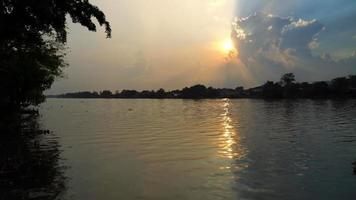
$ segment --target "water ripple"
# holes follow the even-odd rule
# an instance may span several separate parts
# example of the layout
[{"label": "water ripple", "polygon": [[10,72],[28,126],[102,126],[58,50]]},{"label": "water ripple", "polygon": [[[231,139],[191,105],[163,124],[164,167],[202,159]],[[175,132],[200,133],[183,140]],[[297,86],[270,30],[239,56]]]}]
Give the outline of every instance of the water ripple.
[{"label": "water ripple", "polygon": [[[44,126],[58,135],[58,139],[63,148],[62,154],[70,168],[66,175],[71,178],[67,197],[75,199],[258,199],[309,199],[316,196],[320,199],[337,199],[347,196],[356,196],[356,192],[350,188],[356,188],[356,181],[352,175],[350,163],[356,160],[356,101],[298,100],[289,101],[237,100],[222,99],[217,100],[74,100],[50,99],[42,108]],[[327,188],[338,188],[331,191]]]}]

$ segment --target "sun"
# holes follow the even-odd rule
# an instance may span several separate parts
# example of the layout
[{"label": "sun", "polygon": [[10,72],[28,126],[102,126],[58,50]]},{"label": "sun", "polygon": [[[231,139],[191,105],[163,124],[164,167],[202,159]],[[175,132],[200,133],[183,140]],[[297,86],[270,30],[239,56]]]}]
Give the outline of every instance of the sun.
[{"label": "sun", "polygon": [[218,47],[222,53],[225,59],[228,60],[232,59],[237,57],[239,53],[237,48],[234,43],[230,38],[226,38],[228,39],[223,40],[219,43],[219,47]]},{"label": "sun", "polygon": [[232,41],[230,40],[232,39],[228,39],[224,41],[221,46],[223,51],[227,53],[232,52],[230,51],[234,51],[234,46]]}]

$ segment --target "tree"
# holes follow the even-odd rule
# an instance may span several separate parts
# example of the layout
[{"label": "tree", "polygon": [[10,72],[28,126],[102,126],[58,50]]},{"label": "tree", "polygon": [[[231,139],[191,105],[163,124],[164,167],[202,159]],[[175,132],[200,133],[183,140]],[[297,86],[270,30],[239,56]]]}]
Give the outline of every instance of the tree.
[{"label": "tree", "polygon": [[295,75],[292,73],[287,73],[282,76],[280,82],[283,87],[283,96],[286,98],[294,98],[298,96],[300,91],[299,85],[295,83]]},{"label": "tree", "polygon": [[349,82],[350,88],[355,89],[356,89],[356,75],[350,75],[349,78]]},{"label": "tree", "polygon": [[208,97],[208,92],[207,88],[203,85],[197,84],[199,85],[195,85],[189,88],[187,88],[187,87],[182,90],[182,98],[186,98],[199,99]]},{"label": "tree", "polygon": [[137,98],[139,94],[136,90],[122,90],[120,94],[120,97],[125,98]]},{"label": "tree", "polygon": [[283,91],[281,85],[277,83],[275,83],[271,81],[267,81],[262,87],[262,94],[264,98],[282,98],[283,94]]},{"label": "tree", "polygon": [[100,97],[105,98],[112,98],[113,96],[112,92],[109,90],[105,90],[101,92],[100,93]]},{"label": "tree", "polygon": [[333,90],[335,94],[341,95],[345,95],[348,92],[349,88],[349,82],[347,78],[345,77],[338,77],[340,78],[336,78],[331,81],[331,85]]},{"label": "tree", "polygon": [[78,23],[86,27],[91,31],[96,31],[96,26],[92,19],[96,19],[100,26],[104,26],[108,38],[111,37],[111,30],[110,25],[102,11],[87,0],[2,0],[0,4],[0,23],[1,27],[0,36],[0,106],[11,110],[18,109],[31,105],[37,105],[44,100],[43,90],[49,89],[55,79],[62,74],[62,69],[67,65],[64,61],[65,52],[64,49],[67,37],[66,20],[69,15],[74,23]]},{"label": "tree", "polygon": [[329,90],[329,84],[328,86],[327,82],[323,81],[317,81],[319,82],[314,82],[312,85],[312,95],[315,97],[326,97],[328,96],[330,91]]},{"label": "tree", "polygon": [[295,82],[295,75],[292,73],[288,73],[284,74],[281,78],[281,82],[282,86],[290,85],[291,84]]}]

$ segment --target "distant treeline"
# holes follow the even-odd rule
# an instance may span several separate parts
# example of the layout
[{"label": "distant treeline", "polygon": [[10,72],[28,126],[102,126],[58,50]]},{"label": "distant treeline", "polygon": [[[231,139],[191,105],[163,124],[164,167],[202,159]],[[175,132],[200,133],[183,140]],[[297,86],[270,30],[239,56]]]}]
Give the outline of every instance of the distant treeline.
[{"label": "distant treeline", "polygon": [[113,93],[109,90],[105,90],[100,92],[90,92],[88,91],[62,94],[60,95],[52,95],[47,97],[68,98],[145,98],[160,99],[164,98],[191,99],[236,98],[356,98],[356,75],[351,75],[347,77],[342,77],[336,78],[330,81],[320,81],[311,83],[305,82],[299,83],[295,81],[295,77],[293,73],[289,73],[282,76],[279,82],[268,81],[263,85],[255,88],[245,89],[242,87],[238,87],[234,89],[224,88],[219,88],[207,87],[201,84],[190,87],[186,87],[180,90],[166,91],[163,88],[156,91],[152,90],[150,91],[146,90],[142,91],[130,90],[124,90]]}]

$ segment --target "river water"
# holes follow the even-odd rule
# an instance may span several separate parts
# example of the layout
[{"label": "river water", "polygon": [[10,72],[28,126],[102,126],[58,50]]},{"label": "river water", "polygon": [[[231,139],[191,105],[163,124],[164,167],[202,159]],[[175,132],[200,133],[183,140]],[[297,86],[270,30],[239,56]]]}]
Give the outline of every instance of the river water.
[{"label": "river water", "polygon": [[80,200],[155,199],[197,199],[208,200],[231,199],[249,199],[253,200],[266,199],[356,199],[356,177],[353,173],[352,162],[356,161],[356,101],[318,100],[290,100],[272,101],[245,99],[231,100],[227,99],[213,100],[171,100],[77,99],[48,99],[40,108],[41,116],[39,122],[40,128],[51,130],[51,141],[55,135],[57,148],[59,152],[58,163],[64,168],[62,176],[66,177],[60,198]]}]

